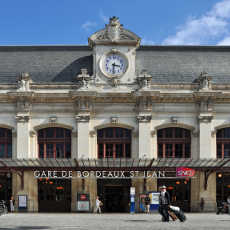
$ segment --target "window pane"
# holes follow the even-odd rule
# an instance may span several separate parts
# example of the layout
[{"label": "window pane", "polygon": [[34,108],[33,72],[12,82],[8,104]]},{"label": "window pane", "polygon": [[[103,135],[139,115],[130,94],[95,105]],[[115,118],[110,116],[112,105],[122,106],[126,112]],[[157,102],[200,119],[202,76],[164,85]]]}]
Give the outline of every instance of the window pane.
[{"label": "window pane", "polygon": [[163,158],[163,144],[158,144],[158,156],[159,158]]},{"label": "window pane", "polygon": [[1,128],[0,129],[0,137],[5,137],[5,129]]},{"label": "window pane", "polygon": [[190,130],[188,130],[184,129],[185,137],[188,138],[190,137]]},{"label": "window pane", "polygon": [[119,128],[116,128],[115,131],[117,139],[118,138],[122,138],[123,136],[123,129]]},{"label": "window pane", "polygon": [[131,157],[131,144],[125,144],[125,149],[126,157],[129,158]]},{"label": "window pane", "polygon": [[53,152],[54,148],[53,150],[53,144],[46,144],[46,158],[54,158],[54,150]]},{"label": "window pane", "polygon": [[38,133],[38,137],[40,138],[44,138],[44,132],[43,131],[45,130],[39,130]]},{"label": "window pane", "polygon": [[98,131],[97,134],[98,132],[98,137],[101,138],[103,137],[103,129],[99,130]]},{"label": "window pane", "polygon": [[161,129],[162,130],[158,130],[157,133],[158,138],[163,138],[163,130]]},{"label": "window pane", "polygon": [[181,128],[175,128],[175,138],[182,138],[183,136],[183,129]]},{"label": "window pane", "polygon": [[165,154],[166,158],[169,157],[169,158],[173,156],[172,145],[173,144],[166,144],[166,150]]},{"label": "window pane", "polygon": [[99,144],[98,152],[98,156],[99,158],[103,158],[103,144]]},{"label": "window pane", "polygon": [[222,138],[222,129],[217,131],[217,136],[216,134],[217,138]]},{"label": "window pane", "polygon": [[131,136],[131,130],[125,129],[122,130],[125,131],[125,137],[130,138]]},{"label": "window pane", "polygon": [[112,128],[109,128],[105,129],[105,134],[106,138],[112,138],[113,136],[113,129]]},{"label": "window pane", "polygon": [[65,129],[65,137],[71,137],[71,131],[67,129]]},{"label": "window pane", "polygon": [[113,157],[113,144],[106,144],[106,157]]},{"label": "window pane", "polygon": [[224,138],[230,138],[230,128],[225,128],[224,131]]},{"label": "window pane", "polygon": [[64,158],[64,144],[63,143],[60,143],[56,144],[56,158]]},{"label": "window pane", "polygon": [[222,158],[222,144],[217,144],[217,158]]},{"label": "window pane", "polygon": [[4,158],[5,156],[5,144],[0,144],[0,158]]},{"label": "window pane", "polygon": [[183,156],[183,144],[175,144],[175,158],[182,158]]},{"label": "window pane", "polygon": [[122,158],[123,156],[123,144],[116,144],[116,157],[118,158]]},{"label": "window pane", "polygon": [[47,128],[46,131],[46,137],[48,138],[52,138],[53,137],[54,139],[54,128]]},{"label": "window pane", "polygon": [[172,138],[173,136],[173,129],[171,128],[166,128],[165,130],[165,134],[166,138]]},{"label": "window pane", "polygon": [[230,144],[224,144],[224,157],[230,157]]},{"label": "window pane", "polygon": [[71,143],[66,143],[65,147],[66,145],[65,149],[66,148],[65,150],[66,152],[66,155],[65,153],[66,158],[71,158]]},{"label": "window pane", "polygon": [[44,158],[44,144],[39,144],[39,156],[40,158]]},{"label": "window pane", "polygon": [[186,143],[185,146],[185,158],[190,158],[191,156],[191,144],[190,143]]},{"label": "window pane", "polygon": [[10,142],[7,146],[7,152],[8,150],[7,156],[8,158],[12,158],[12,145]]},{"label": "window pane", "polygon": [[56,138],[64,138],[64,129],[62,128],[56,128]]}]

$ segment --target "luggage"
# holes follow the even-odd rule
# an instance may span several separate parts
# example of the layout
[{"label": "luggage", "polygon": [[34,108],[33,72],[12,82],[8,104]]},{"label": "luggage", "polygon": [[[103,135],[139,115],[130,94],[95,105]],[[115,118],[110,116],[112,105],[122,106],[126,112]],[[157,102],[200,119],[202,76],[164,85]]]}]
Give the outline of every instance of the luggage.
[{"label": "luggage", "polygon": [[174,213],[178,219],[182,222],[184,222],[186,219],[186,217],[184,213],[179,207],[173,206],[170,205],[169,207],[169,211]]},{"label": "luggage", "polygon": [[173,221],[177,220],[177,217],[173,211],[168,210],[169,215]]}]

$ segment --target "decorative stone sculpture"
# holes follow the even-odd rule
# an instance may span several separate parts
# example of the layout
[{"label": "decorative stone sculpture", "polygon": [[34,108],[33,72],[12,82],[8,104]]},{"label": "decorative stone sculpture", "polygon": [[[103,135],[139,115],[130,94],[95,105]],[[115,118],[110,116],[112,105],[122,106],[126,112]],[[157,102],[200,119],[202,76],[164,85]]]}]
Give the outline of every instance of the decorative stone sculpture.
[{"label": "decorative stone sculpture", "polygon": [[30,85],[31,79],[29,73],[22,73],[19,79],[18,84],[18,91],[24,91],[22,92],[29,91],[30,91]]},{"label": "decorative stone sculpture", "polygon": [[88,73],[87,69],[81,69],[81,74],[77,75],[77,78],[76,79],[81,82],[81,85],[82,83],[81,89],[88,89],[89,87],[89,82],[91,78]]},{"label": "decorative stone sculpture", "polygon": [[143,70],[139,76],[137,78],[137,82],[139,86],[139,89],[146,90],[144,89],[149,89],[151,85],[152,76],[149,74],[148,74],[146,70]]},{"label": "decorative stone sculpture", "polygon": [[212,90],[212,85],[211,81],[212,79],[209,75],[208,77],[208,73],[206,72],[201,72],[201,73],[198,79],[199,85],[199,90]]}]

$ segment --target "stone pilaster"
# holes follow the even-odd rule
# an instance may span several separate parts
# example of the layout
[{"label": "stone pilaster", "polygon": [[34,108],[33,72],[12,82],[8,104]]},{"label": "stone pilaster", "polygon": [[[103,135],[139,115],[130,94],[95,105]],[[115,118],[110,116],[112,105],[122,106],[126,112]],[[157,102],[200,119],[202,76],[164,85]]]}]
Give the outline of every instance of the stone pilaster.
[{"label": "stone pilaster", "polygon": [[151,131],[151,127],[150,122],[152,118],[152,116],[148,114],[149,115],[139,115],[137,116],[137,120],[139,124],[139,158],[151,158],[150,154],[151,152],[151,134],[150,136]]},{"label": "stone pilaster", "polygon": [[79,115],[79,114],[74,118],[76,118],[77,126],[77,133],[82,134],[78,136],[77,141],[78,154],[78,158],[88,158],[89,156],[89,149],[90,151],[89,140],[90,136],[89,134],[90,130],[89,126],[90,116],[89,114],[83,114]]},{"label": "stone pilaster", "polygon": [[29,158],[30,156],[30,135],[29,137],[30,129],[30,117],[29,113],[19,113],[16,115],[17,129],[17,158]]},{"label": "stone pilaster", "polygon": [[139,204],[139,195],[143,193],[144,191],[144,179],[140,178],[133,178],[132,181],[132,187],[135,187],[135,208],[136,212],[139,212],[140,209]]}]

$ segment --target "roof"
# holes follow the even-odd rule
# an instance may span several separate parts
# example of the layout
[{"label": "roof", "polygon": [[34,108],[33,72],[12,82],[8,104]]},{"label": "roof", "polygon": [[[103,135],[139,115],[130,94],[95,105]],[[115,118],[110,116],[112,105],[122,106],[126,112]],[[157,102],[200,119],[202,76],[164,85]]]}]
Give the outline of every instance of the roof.
[{"label": "roof", "polygon": [[113,159],[107,158],[109,159],[0,159],[0,170],[8,170],[12,169],[19,170],[34,170],[39,169],[43,170],[52,169],[63,169],[86,170],[102,170],[115,169],[138,170],[142,171],[147,170],[166,169],[180,167],[186,167],[193,168],[199,170],[204,170],[209,169],[220,170],[224,169],[229,170],[230,168],[230,158],[220,159],[201,159],[197,160],[193,159],[175,159],[177,158],[169,159],[127,159],[123,158],[117,159]]},{"label": "roof", "polygon": [[[137,49],[136,56],[136,72],[139,73],[144,69],[153,76],[153,83],[161,84],[178,83],[193,83],[196,78],[204,71],[208,73],[212,78],[213,82],[219,84],[230,83],[230,47],[224,46],[142,46]],[[0,46],[0,83],[16,83],[19,73],[26,72],[30,73],[33,81],[38,83],[55,82],[73,82],[75,78],[80,72],[82,68],[88,69],[89,74],[93,75],[93,50],[88,46],[65,46],[62,45],[58,46]]]}]

